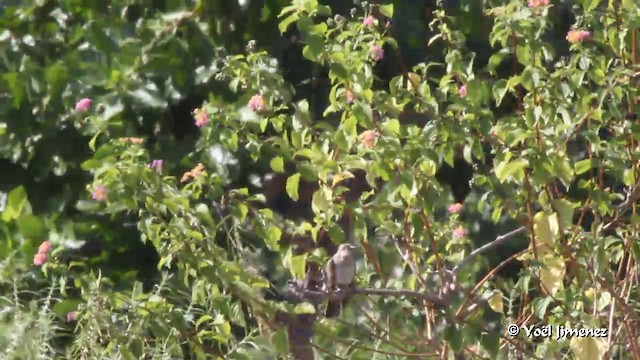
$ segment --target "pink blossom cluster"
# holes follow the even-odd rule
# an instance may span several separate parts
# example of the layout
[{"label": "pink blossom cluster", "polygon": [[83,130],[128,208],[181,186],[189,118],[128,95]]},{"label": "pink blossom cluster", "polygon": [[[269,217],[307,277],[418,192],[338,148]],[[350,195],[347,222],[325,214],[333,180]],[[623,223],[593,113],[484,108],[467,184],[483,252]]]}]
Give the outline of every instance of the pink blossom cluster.
[{"label": "pink blossom cluster", "polygon": [[529,7],[533,7],[546,6],[550,4],[550,1],[548,0],[531,0],[527,3]]},{"label": "pink blossom cluster", "polygon": [[194,111],[195,126],[200,127],[206,126],[209,122],[209,116],[205,109],[203,108],[199,108]]},{"label": "pink blossom cluster", "polygon": [[248,106],[252,111],[257,112],[261,112],[265,110],[266,110],[266,104],[262,95],[257,94],[257,95],[252,96],[248,103]]},{"label": "pink blossom cluster", "polygon": [[47,240],[42,243],[39,247],[38,252],[34,257],[33,263],[37,266],[41,266],[46,262],[48,255],[50,252],[52,248],[51,242]]},{"label": "pink blossom cluster", "polygon": [[466,97],[467,95],[467,89],[466,85],[463,85],[458,88],[458,95],[461,97]]},{"label": "pink blossom cluster", "polygon": [[101,201],[101,202],[106,201],[107,197],[107,191],[106,187],[102,184],[98,184],[92,193],[92,197],[94,200]]},{"label": "pink blossom cluster", "polygon": [[377,45],[374,45],[371,50],[371,56],[374,61],[379,61],[383,59],[384,57],[384,51],[382,47]]},{"label": "pink blossom cluster", "polygon": [[453,230],[453,235],[454,239],[459,239],[464,237],[467,233],[467,231],[461,226],[460,226]]},{"label": "pink blossom cluster", "polygon": [[457,203],[450,205],[448,208],[448,212],[451,214],[457,214],[462,210],[463,206],[461,203]]},{"label": "pink blossom cluster", "polygon": [[569,43],[574,44],[582,41],[587,40],[591,37],[591,33],[589,31],[583,30],[570,30],[567,35],[566,38]]},{"label": "pink blossom cluster", "polygon": [[374,130],[367,130],[360,134],[360,140],[363,145],[369,148],[374,148],[376,144],[376,140],[378,136],[378,133]]},{"label": "pink blossom cluster", "polygon": [[368,16],[363,20],[363,24],[366,26],[373,26],[375,23],[375,18],[372,16]]},{"label": "pink blossom cluster", "polygon": [[84,98],[82,99],[76,103],[75,107],[75,111],[80,112],[84,112],[88,111],[92,103],[92,99],[86,98]]}]

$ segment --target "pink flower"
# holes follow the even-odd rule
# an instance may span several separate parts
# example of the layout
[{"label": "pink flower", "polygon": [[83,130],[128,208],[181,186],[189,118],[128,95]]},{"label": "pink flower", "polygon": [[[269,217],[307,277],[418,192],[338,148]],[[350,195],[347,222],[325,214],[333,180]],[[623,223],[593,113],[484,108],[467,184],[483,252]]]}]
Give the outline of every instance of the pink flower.
[{"label": "pink flower", "polygon": [[375,22],[375,18],[372,16],[368,16],[363,20],[363,24],[366,26],[373,26]]},{"label": "pink flower", "polygon": [[572,30],[567,33],[566,39],[572,44],[574,44],[582,41],[587,40],[591,37],[591,33],[589,31],[583,30]]},{"label": "pink flower", "polygon": [[76,103],[75,107],[75,111],[81,112],[85,112],[86,111],[90,108],[92,101],[92,100],[88,98],[84,98],[82,99]]},{"label": "pink flower", "polygon": [[147,165],[149,168],[157,170],[159,173],[162,169],[163,165],[163,160],[159,159],[155,159],[157,160],[153,160],[150,164]]},{"label": "pink flower", "polygon": [[354,101],[355,97],[353,91],[349,89],[347,89],[345,93],[345,94],[347,101],[348,104],[352,104]]},{"label": "pink flower", "polygon": [[457,203],[450,205],[448,208],[448,212],[451,214],[456,214],[460,212],[462,210],[463,206],[461,203]]},{"label": "pink flower", "polygon": [[455,239],[459,239],[463,237],[467,234],[466,230],[462,227],[461,226],[453,230],[453,236]]},{"label": "pink flower", "polygon": [[550,1],[548,0],[530,0],[528,4],[529,7],[534,7],[545,6],[549,5]]},{"label": "pink flower", "polygon": [[383,59],[384,55],[384,51],[382,47],[375,45],[374,45],[371,50],[371,55],[374,61],[379,61]]},{"label": "pink flower", "polygon": [[248,106],[252,111],[257,112],[264,111],[266,108],[265,102],[262,95],[256,95],[252,96],[248,103]]},{"label": "pink flower", "polygon": [[194,111],[195,125],[198,127],[202,127],[208,124],[209,120],[209,116],[208,114],[204,108],[199,108]]},{"label": "pink flower", "polygon": [[92,194],[92,198],[95,200],[100,201],[105,201],[107,198],[107,191],[104,185],[100,184],[95,189]]},{"label": "pink flower", "polygon": [[374,148],[376,144],[376,140],[378,135],[375,130],[367,130],[360,134],[360,140],[363,145],[369,148]]},{"label": "pink flower", "polygon": [[38,253],[46,254],[51,251],[52,246],[50,241],[45,241],[39,246]]},{"label": "pink flower", "polygon": [[47,254],[45,253],[37,253],[34,257],[34,258],[33,262],[35,266],[41,266],[46,262],[47,258]]},{"label": "pink flower", "polygon": [[76,320],[77,314],[77,312],[73,311],[72,312],[68,312],[66,316],[67,322],[71,322]]},{"label": "pink flower", "polygon": [[143,143],[144,141],[145,140],[141,138],[129,137],[124,137],[126,138],[121,138],[120,140],[125,143],[129,143],[138,145]]},{"label": "pink flower", "polygon": [[466,97],[467,95],[467,90],[466,85],[463,85],[458,88],[458,95],[461,97]]}]

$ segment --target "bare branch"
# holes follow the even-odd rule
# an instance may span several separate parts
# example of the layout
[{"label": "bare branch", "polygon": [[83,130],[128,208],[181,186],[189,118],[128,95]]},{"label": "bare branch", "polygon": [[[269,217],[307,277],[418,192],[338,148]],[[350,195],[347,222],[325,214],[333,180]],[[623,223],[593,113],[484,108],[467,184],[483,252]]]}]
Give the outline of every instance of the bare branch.
[{"label": "bare branch", "polygon": [[415,291],[404,290],[386,289],[379,289],[367,288],[365,289],[355,289],[355,293],[374,295],[400,297],[404,296],[409,297],[420,299],[439,307],[443,307],[447,305],[448,300],[437,295],[424,293]]},{"label": "bare branch", "polygon": [[356,293],[370,295],[400,297],[404,296],[422,300],[432,304],[438,307],[442,307],[446,306],[448,302],[447,299],[437,295],[414,291],[407,290],[385,289],[363,288],[354,288],[343,291],[338,291],[328,292],[307,290],[303,288],[299,287],[293,291],[295,291],[298,298],[303,298],[312,302],[318,303],[328,299],[333,300],[341,300],[352,293]]},{"label": "bare branch", "polygon": [[478,248],[469,254],[460,264],[456,265],[452,271],[456,274],[461,270],[461,268],[470,263],[472,259],[476,257],[480,254],[490,249],[503,243],[507,240],[514,236],[526,231],[526,227],[522,226],[505,234],[499,236],[494,240]]}]

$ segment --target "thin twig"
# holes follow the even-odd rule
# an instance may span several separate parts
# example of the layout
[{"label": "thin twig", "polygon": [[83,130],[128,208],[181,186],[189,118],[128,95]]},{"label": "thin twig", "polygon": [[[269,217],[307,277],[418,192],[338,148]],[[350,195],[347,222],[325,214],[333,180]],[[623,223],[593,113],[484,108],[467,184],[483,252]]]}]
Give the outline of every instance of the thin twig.
[{"label": "thin twig", "polygon": [[526,231],[526,227],[522,226],[505,234],[499,236],[494,240],[478,248],[472,252],[460,263],[453,268],[453,273],[457,274],[461,269],[463,267],[469,263],[476,257],[480,254],[492,248],[501,244],[512,237]]}]

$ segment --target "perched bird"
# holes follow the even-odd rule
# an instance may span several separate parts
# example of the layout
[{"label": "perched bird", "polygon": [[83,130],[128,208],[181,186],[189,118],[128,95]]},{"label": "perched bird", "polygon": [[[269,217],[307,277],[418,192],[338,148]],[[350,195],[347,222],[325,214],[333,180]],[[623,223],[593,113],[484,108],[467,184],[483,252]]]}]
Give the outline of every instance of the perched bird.
[{"label": "perched bird", "polygon": [[[337,252],[327,261],[326,272],[327,287],[329,291],[333,291],[337,289],[346,290],[352,286],[356,271],[355,252],[355,246],[348,244],[341,244],[338,248]],[[342,300],[329,300],[325,314],[326,317],[334,317],[340,314],[341,309],[346,302],[347,295]]]}]

